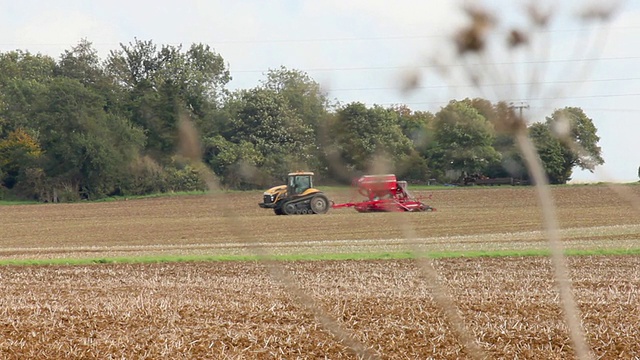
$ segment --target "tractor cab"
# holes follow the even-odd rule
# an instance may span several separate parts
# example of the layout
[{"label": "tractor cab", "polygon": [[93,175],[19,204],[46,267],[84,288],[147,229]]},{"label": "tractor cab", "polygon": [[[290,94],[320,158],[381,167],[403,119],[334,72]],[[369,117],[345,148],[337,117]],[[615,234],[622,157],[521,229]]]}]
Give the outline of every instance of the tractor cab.
[{"label": "tractor cab", "polygon": [[307,190],[313,188],[313,181],[312,181],[314,173],[310,172],[296,172],[288,174],[287,188],[288,196],[292,196],[299,195],[303,193]]}]

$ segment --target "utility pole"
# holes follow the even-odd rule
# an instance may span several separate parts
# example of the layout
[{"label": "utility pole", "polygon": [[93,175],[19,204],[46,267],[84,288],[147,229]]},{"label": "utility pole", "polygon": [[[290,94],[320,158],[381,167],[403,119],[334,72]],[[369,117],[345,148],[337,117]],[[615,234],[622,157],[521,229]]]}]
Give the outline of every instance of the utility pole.
[{"label": "utility pole", "polygon": [[521,120],[522,118],[522,113],[523,109],[527,109],[530,107],[529,104],[523,101],[518,101],[520,102],[511,102],[509,103],[509,107],[513,109],[519,109],[519,116]]}]

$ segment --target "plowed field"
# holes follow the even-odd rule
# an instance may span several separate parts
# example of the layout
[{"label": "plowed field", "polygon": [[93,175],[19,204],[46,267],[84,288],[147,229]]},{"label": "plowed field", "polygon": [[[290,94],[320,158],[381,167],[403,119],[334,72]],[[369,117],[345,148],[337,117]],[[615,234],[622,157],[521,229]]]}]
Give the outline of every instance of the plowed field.
[{"label": "plowed field", "polygon": [[[221,193],[207,196],[172,197],[100,203],[54,204],[0,207],[2,225],[0,258],[37,258],[84,257],[95,258],[132,255],[251,254],[261,251],[275,254],[397,251],[416,248],[434,251],[491,250],[514,250],[547,248],[541,215],[533,188],[524,187],[497,187],[484,189],[456,189],[414,193],[423,197],[431,196],[426,202],[437,208],[437,212],[419,213],[378,213],[362,214],[350,209],[331,210],[326,215],[275,216],[273,211],[257,207],[262,195],[258,192]],[[585,249],[614,248],[640,248],[640,216],[629,203],[604,186],[556,187],[553,192],[558,207],[557,212],[567,248]],[[349,193],[328,190],[327,195],[338,202],[349,200]],[[629,190],[640,196],[640,186],[629,186]]]},{"label": "plowed field", "polygon": [[[433,286],[426,281],[422,270],[413,260],[381,260],[373,261],[249,262],[196,262],[153,264],[117,264],[78,266],[0,266],[0,359],[78,358],[168,358],[229,358],[234,359],[355,358],[348,348],[320,325],[323,315],[333,320],[348,334],[366,346],[370,354],[393,359],[468,358],[461,343],[432,297]],[[347,209],[330,211],[327,215],[279,216],[257,207],[261,192],[237,193],[96,203],[16,206],[0,206],[0,259],[98,258],[147,255],[238,254],[297,254],[377,252],[412,250],[445,251],[545,249],[546,245],[541,216],[532,188],[502,188],[440,190],[416,195],[433,195],[427,202],[439,210],[432,213],[390,214],[360,214]],[[554,289],[549,260],[543,257],[465,258],[435,260],[433,264],[472,336],[490,358],[566,359],[574,356]],[[573,288],[589,344],[596,357],[608,359],[632,359],[640,354],[640,257],[630,256],[582,256],[569,258]],[[553,188],[565,247],[575,249],[640,249],[640,217],[630,204],[603,185]],[[326,191],[336,202],[350,199],[347,193]],[[274,276],[272,272],[283,270],[286,276]],[[630,191],[640,194],[639,187],[628,187]]]}]

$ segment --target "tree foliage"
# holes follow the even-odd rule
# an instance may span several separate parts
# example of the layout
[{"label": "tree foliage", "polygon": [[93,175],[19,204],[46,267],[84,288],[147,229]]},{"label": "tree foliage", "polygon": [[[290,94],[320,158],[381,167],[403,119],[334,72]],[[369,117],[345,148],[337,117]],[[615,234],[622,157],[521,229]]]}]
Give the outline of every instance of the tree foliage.
[{"label": "tree foliage", "polygon": [[329,115],[328,109],[330,105],[326,94],[321,88],[321,86],[306,73],[298,70],[288,69],[283,66],[278,69],[273,69],[268,71],[261,87],[276,92],[286,99],[289,108],[294,111],[304,124],[311,129],[315,145],[307,148],[309,156],[305,160],[307,166],[317,172],[322,176],[326,174],[327,164],[323,156],[322,148],[328,144],[327,133],[327,122]]},{"label": "tree foliage", "polygon": [[570,179],[571,173],[571,169],[566,167],[566,154],[561,143],[557,138],[553,136],[552,132],[547,124],[539,123],[533,123],[529,129],[529,135],[535,145],[550,183],[557,184],[564,183]]},{"label": "tree foliage", "polygon": [[0,140],[0,183],[2,183],[8,188],[12,188],[21,176],[24,176],[25,171],[30,167],[35,166],[43,153],[37,141],[23,129],[17,129],[10,132],[6,138]]},{"label": "tree foliage", "polygon": [[[305,72],[283,67],[269,70],[257,87],[229,91],[230,73],[223,57],[205,44],[179,45],[156,45],[152,41],[136,39],[113,50],[103,61],[89,41],[84,39],[57,58],[17,50],[0,54],[0,186],[18,196],[49,201],[186,190],[204,190],[203,172],[213,171],[226,186],[233,188],[260,188],[282,182],[289,171],[306,169],[316,172],[319,180],[350,181],[354,175],[376,172],[394,172],[402,179],[419,182],[434,178],[445,181],[448,169],[496,177],[509,176],[527,177],[516,143],[507,134],[518,118],[509,104],[481,99],[454,100],[436,112],[415,111],[404,105],[386,107],[353,102],[341,105],[333,105],[318,83]],[[591,170],[604,162],[594,122],[580,108],[569,107],[555,111],[542,123],[533,124],[528,128],[552,183],[563,183],[569,180],[575,167]],[[202,163],[184,161],[179,150],[186,141],[203,147],[195,155],[202,153]],[[190,118],[197,131],[188,138],[180,134],[180,120]]]},{"label": "tree foliage", "polygon": [[172,153],[178,145],[177,126],[180,116],[189,115],[200,128],[207,128],[207,117],[211,116],[213,110],[217,108],[225,92],[224,88],[231,78],[223,58],[206,45],[194,43],[185,53],[180,46],[163,45],[159,48],[151,41],[136,40],[128,45],[121,44],[121,49],[111,52],[106,62],[106,71],[127,95],[125,102],[125,108],[129,109],[129,116],[134,124],[141,126],[147,134],[145,149],[148,154],[162,162],[169,163]]},{"label": "tree foliage", "polygon": [[368,108],[363,104],[355,102],[338,109],[329,126],[329,136],[332,142],[328,150],[329,154],[342,168],[334,168],[333,172],[356,172],[360,173],[375,169],[377,162],[385,162],[389,171],[393,171],[397,168],[397,164],[405,161],[411,152],[412,146],[410,139],[403,134],[398,119],[398,113],[392,109],[386,109],[378,105]]},{"label": "tree foliage", "polygon": [[[564,107],[566,108],[556,110],[551,116],[546,119],[547,123],[563,141],[563,148],[565,153],[566,162],[565,167],[572,169],[576,166],[584,170],[594,171],[596,165],[601,165],[605,162],[601,155],[601,148],[597,145],[600,139],[592,119],[587,116],[582,109],[575,107]],[[567,129],[566,133],[561,132],[563,127]],[[577,147],[570,144],[575,143]]]},{"label": "tree foliage", "polygon": [[106,195],[114,190],[118,177],[122,175],[122,171],[135,157],[144,144],[144,135],[142,130],[132,125],[127,119],[105,112],[101,97],[83,86],[78,80],[67,78],[56,78],[50,85],[46,94],[40,96],[40,107],[36,114],[41,145],[46,149],[44,170],[47,176],[55,182],[77,190],[87,197]]},{"label": "tree foliage", "polygon": [[287,101],[289,106],[301,119],[304,123],[312,128],[316,133],[321,125],[322,121],[326,116],[328,105],[328,101],[325,93],[317,82],[310,78],[308,74],[298,70],[293,70],[282,67],[275,70],[269,70],[266,75],[266,79],[262,84],[265,89],[272,90],[282,95]]},{"label": "tree foliage", "polygon": [[451,168],[468,172],[482,172],[487,166],[499,160],[500,154],[492,147],[495,135],[492,124],[483,116],[467,101],[452,101],[435,115],[434,132],[435,139],[442,150],[443,159],[445,164],[450,164]]}]

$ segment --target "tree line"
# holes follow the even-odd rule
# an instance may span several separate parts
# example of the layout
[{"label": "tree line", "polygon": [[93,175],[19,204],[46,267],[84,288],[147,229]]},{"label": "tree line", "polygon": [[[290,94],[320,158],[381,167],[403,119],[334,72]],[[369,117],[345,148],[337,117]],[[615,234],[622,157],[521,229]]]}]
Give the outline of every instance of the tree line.
[{"label": "tree line", "polygon": [[[282,181],[289,171],[301,169],[316,171],[320,182],[347,182],[355,175],[380,170],[394,172],[401,178],[415,182],[437,179],[444,182],[451,171],[481,174],[491,177],[512,176],[527,179],[528,175],[512,138],[501,132],[500,128],[518,116],[508,104],[476,99],[453,100],[436,112],[414,111],[403,105],[386,107],[355,102],[344,104],[329,100],[317,82],[302,71],[287,68],[271,69],[255,88],[231,91],[227,88],[231,75],[223,57],[205,44],[193,44],[188,49],[136,39],[110,52],[106,59],[100,59],[91,43],[85,40],[60,55],[59,59],[20,50],[0,53],[0,193],[26,199],[71,201],[117,195],[140,195],[160,192],[206,190],[206,175],[213,172],[223,186],[234,189],[262,188]],[[555,111],[542,121],[528,125],[551,183],[566,183],[575,167],[592,170],[603,162],[597,131],[592,120],[580,108],[566,107]],[[180,151],[186,141],[195,144],[198,162],[192,161],[194,156]],[[191,138],[179,130],[185,121],[198,131]],[[563,138],[555,135],[560,127],[568,134]]]}]

